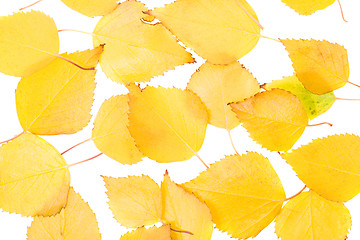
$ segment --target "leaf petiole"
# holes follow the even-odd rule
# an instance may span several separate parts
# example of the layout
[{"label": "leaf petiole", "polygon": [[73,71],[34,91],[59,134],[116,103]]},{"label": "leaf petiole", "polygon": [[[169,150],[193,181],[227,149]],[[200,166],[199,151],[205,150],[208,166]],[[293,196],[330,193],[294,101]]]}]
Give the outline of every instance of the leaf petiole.
[{"label": "leaf petiole", "polygon": [[19,11],[22,11],[37,4],[43,1],[44,0],[39,0],[29,5],[19,9]]},{"label": "leaf petiole", "polygon": [[302,193],[307,187],[306,184],[299,192],[292,196],[283,200],[284,202],[287,201],[288,201],[296,197]]},{"label": "leaf petiole", "polygon": [[19,134],[14,136],[14,137],[4,141],[0,142],[0,146],[1,145],[3,144],[11,141],[22,135],[25,131]]},{"label": "leaf petiole", "polygon": [[74,148],[83,144],[91,140],[91,138],[90,138],[88,139],[87,139],[73,146],[61,153],[61,155],[65,154],[66,153]]}]

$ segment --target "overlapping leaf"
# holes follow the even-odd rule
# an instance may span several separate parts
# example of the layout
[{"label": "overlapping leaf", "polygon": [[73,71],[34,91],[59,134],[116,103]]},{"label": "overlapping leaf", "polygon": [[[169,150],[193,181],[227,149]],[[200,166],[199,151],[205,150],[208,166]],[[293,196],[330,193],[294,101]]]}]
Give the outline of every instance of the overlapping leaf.
[{"label": "overlapping leaf", "polygon": [[252,96],[260,91],[259,84],[250,72],[249,72],[237,62],[227,65],[216,65],[206,62],[199,69],[191,78],[187,87],[198,95],[207,107],[209,114],[209,123],[218,127],[230,130],[240,124],[239,120],[236,117],[235,113],[231,111],[231,107],[227,103],[240,101]]},{"label": "overlapping leaf", "polygon": [[315,0],[317,1],[311,0],[282,0],[284,3],[293,9],[298,13],[302,15],[310,15],[319,10],[325,9],[327,7],[331,5],[336,1],[334,0]]},{"label": "overlapping leaf", "polygon": [[111,13],[117,6],[118,4],[117,5],[118,0],[100,0],[102,1],[96,0],[60,0],[70,8],[85,15],[90,17],[101,16]]},{"label": "overlapping leaf", "polygon": [[148,81],[153,77],[162,74],[168,70],[174,69],[175,66],[195,61],[190,54],[180,45],[177,42],[170,32],[165,29],[161,24],[154,24],[146,23],[141,20],[145,18],[149,21],[149,15],[145,14],[147,10],[143,3],[132,1],[125,1],[118,6],[115,11],[103,17],[98,23],[94,31],[93,38],[94,45],[106,44],[100,62],[102,69],[106,75],[114,81],[119,83],[140,82]]},{"label": "overlapping leaf", "polygon": [[192,192],[208,205],[217,228],[232,235],[232,237],[243,239],[254,237],[272,221],[280,212],[285,195],[281,182],[268,160],[264,157],[256,153],[250,153],[240,156],[238,155],[228,156],[220,161],[212,164],[210,168],[202,173],[196,178],[182,185],[187,190]]},{"label": "overlapping leaf", "polygon": [[169,225],[165,225],[158,228],[154,227],[147,229],[143,227],[137,229],[124,235],[119,239],[121,240],[167,240],[171,240],[170,233],[170,229]]}]

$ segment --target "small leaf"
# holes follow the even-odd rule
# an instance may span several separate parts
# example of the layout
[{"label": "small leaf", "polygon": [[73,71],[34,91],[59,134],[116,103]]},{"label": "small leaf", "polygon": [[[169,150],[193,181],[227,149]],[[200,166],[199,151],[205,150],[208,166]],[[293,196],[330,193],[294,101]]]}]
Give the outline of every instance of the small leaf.
[{"label": "small leaf", "polygon": [[148,15],[144,13],[148,10],[143,3],[132,1],[125,1],[118,6],[116,10],[100,19],[94,31],[93,38],[94,46],[101,44],[105,44],[104,52],[101,57],[100,64],[105,74],[114,81],[119,83],[142,82],[148,81],[153,77],[162,74],[166,71],[173,69],[178,65],[193,62],[195,61],[187,51],[180,45],[177,42],[170,32],[165,29],[161,24],[151,24],[142,22],[142,18],[148,18]]},{"label": "small leaf", "polygon": [[63,240],[67,239],[72,240],[100,240],[101,238],[98,227],[98,224],[95,215],[90,208],[88,204],[81,199],[80,195],[70,188],[68,199],[66,206],[59,214],[51,217],[35,217],[27,232],[28,240]]},{"label": "small leaf", "polygon": [[130,112],[129,116],[130,122],[129,130],[135,141],[140,151],[150,158],[159,162],[171,162],[187,160],[194,156],[201,147],[204,140],[208,119],[208,115],[205,107],[198,96],[189,90],[182,90],[174,88],[170,89],[163,88],[147,87],[141,91],[138,87],[134,86],[130,89]]},{"label": "small leaf", "polygon": [[272,82],[265,85],[265,90],[270,90],[274,88],[277,88],[289,91],[299,98],[305,109],[307,113],[310,120],[314,119],[328,110],[332,106],[336,99],[334,93],[332,92],[320,95],[314,94],[309,91],[305,89],[301,82],[299,81],[295,75],[290,77],[285,77],[281,80],[277,80]]},{"label": "small leaf", "polygon": [[316,139],[312,142],[288,153],[281,154],[282,156],[294,169],[298,176],[308,187],[316,192],[323,197],[333,201],[344,202],[350,200],[360,192],[360,137],[349,134],[343,135],[333,135],[326,138]]},{"label": "small leaf", "polygon": [[104,177],[105,185],[107,189],[107,195],[110,201],[108,203],[117,221],[124,226],[131,228],[139,227],[154,224],[161,221],[161,213],[162,209],[160,188],[157,183],[147,176],[143,176],[139,177],[135,176],[131,176],[127,178],[118,178]]},{"label": "small leaf", "polygon": [[64,159],[57,150],[43,139],[30,133],[24,133],[14,140],[0,147],[0,208],[6,211],[18,213],[27,216],[34,216],[38,215],[45,216],[50,216],[59,212],[66,204],[69,189],[70,175],[67,165]]},{"label": "small leaf", "polygon": [[[44,135],[71,134],[75,133],[83,129],[89,122],[91,118],[90,112],[94,100],[93,98],[95,87],[95,70],[82,70],[75,66],[61,59],[56,59],[46,67],[39,71],[27,77],[21,79],[16,92],[16,103],[19,120],[24,131],[29,131],[35,134]],[[70,54],[61,54],[65,57],[84,66],[94,67],[97,65],[99,57],[102,51],[102,46],[94,49]]]},{"label": "small leaf", "polygon": [[334,0],[315,0],[317,1],[311,0],[282,0],[282,2],[289,6],[289,7],[293,9],[298,13],[302,15],[310,15],[319,10],[325,9],[326,8],[331,5],[336,1]]},{"label": "small leaf", "polygon": [[119,239],[122,240],[171,240],[170,233],[170,229],[169,225],[164,225],[158,228],[154,227],[147,229],[143,227],[137,229],[124,235]]},{"label": "small leaf", "polygon": [[258,235],[265,227],[269,225],[280,212],[285,195],[285,193],[279,178],[268,160],[264,157],[256,153],[250,153],[240,156],[238,155],[228,156],[220,161],[213,164],[196,178],[182,185],[187,190],[192,192],[208,205],[217,228],[230,234],[235,238],[246,239]]},{"label": "small leaf", "polygon": [[277,236],[283,240],[312,240],[323,239],[342,240],[346,239],[347,233],[351,226],[351,218],[350,213],[343,203],[338,203],[327,200],[318,195],[314,191],[304,192],[287,203],[282,210],[280,214],[276,219],[275,229],[276,229]]},{"label": "small leaf", "polygon": [[239,121],[236,117],[235,113],[231,111],[231,107],[227,103],[240,101],[252,96],[260,91],[259,84],[249,71],[237,62],[227,65],[214,65],[206,61],[191,78],[187,87],[199,96],[206,106],[209,112],[209,123],[215,126],[231,130],[241,123]]},{"label": "small leaf", "polygon": [[161,186],[163,209],[163,220],[170,224],[172,229],[186,232],[182,233],[174,231],[171,231],[171,238],[174,240],[193,240],[197,239],[206,240],[210,240],[213,230],[213,225],[209,208],[192,194],[187,192],[181,187],[171,181],[170,177],[166,174]]},{"label": "small leaf", "polygon": [[196,1],[190,0],[178,0],[161,8],[157,8],[149,12],[160,20],[162,24],[180,39],[185,45],[189,47],[202,57],[209,60],[212,64],[229,64],[241,58],[253,49],[257,43],[259,39],[260,28],[253,19],[257,21],[257,17],[254,11],[248,3],[244,0],[225,0],[221,1],[213,0],[200,0]]},{"label": "small leaf", "polygon": [[250,134],[253,139],[267,149],[274,151],[287,151],[293,146],[300,137],[308,124],[308,117],[304,108],[299,99],[291,93],[280,89],[273,89],[269,91],[262,92],[241,102],[233,103],[230,104],[240,121]]},{"label": "small leaf", "polygon": [[337,44],[334,44],[327,41],[305,40],[297,40],[283,39],[281,41],[284,45],[289,53],[289,57],[291,58],[297,77],[303,84],[306,89],[315,94],[319,94],[319,95],[331,92],[344,86],[348,82],[349,76],[349,65],[347,51],[344,47]]},{"label": "small leaf", "polygon": [[0,72],[19,77],[25,77],[43,68],[56,58],[56,55],[59,51],[59,40],[57,28],[52,18],[39,11],[33,11],[24,13],[22,12],[4,17],[0,17],[0,55],[2,56],[0,59]]},{"label": "small leaf", "polygon": [[96,117],[94,124],[94,128],[92,132],[92,139],[99,150],[108,156],[123,164],[133,164],[139,162],[143,156],[136,146],[134,140],[130,134],[129,129],[128,131],[129,121],[128,117],[129,107],[128,103],[129,99],[128,96],[115,96],[105,101],[102,105]]},{"label": "small leaf", "polygon": [[102,1],[96,0],[60,0],[70,8],[80,13],[90,17],[101,16],[111,13],[117,6],[117,1],[119,0],[100,0]]}]

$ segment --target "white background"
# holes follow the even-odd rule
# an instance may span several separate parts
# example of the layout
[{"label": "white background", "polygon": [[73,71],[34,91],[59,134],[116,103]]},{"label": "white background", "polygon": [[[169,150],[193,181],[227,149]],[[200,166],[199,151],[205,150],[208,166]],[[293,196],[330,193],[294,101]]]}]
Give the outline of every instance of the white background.
[{"label": "white background", "polygon": [[[360,27],[359,1],[341,0],[348,23],[342,22],[339,7],[336,3],[326,9],[309,16],[300,16],[278,0],[249,0],[265,29],[261,34],[275,38],[305,38],[324,39],[344,45],[348,50],[351,72],[350,81],[360,84],[360,47],[358,34]],[[184,162],[167,164],[160,164],[147,159],[135,165],[125,166],[103,155],[93,161],[70,168],[73,186],[90,205],[97,217],[101,234],[104,240],[119,239],[127,230],[115,221],[106,203],[107,199],[103,182],[100,175],[118,177],[146,174],[160,183],[167,168],[173,180],[179,184],[195,177],[206,168],[195,158]],[[293,74],[291,63],[284,48],[280,43],[265,39],[261,39],[252,52],[240,60],[254,75],[260,83],[270,82]],[[337,101],[329,111],[311,122],[316,123],[326,121],[335,124],[331,129],[328,125],[307,128],[294,147],[298,147],[309,142],[313,139],[337,133],[360,133],[359,119],[360,102],[352,101]],[[296,176],[290,167],[276,154],[263,149],[249,138],[243,127],[238,127],[232,132],[236,146],[240,153],[248,151],[257,151],[269,158],[281,179],[287,195],[290,196],[299,191],[304,185]],[[22,131],[17,118],[14,93],[20,79],[0,74],[0,141],[8,139]],[[99,18],[88,18],[68,8],[59,0],[45,0],[31,9],[44,11],[54,19],[59,29],[68,28],[91,32]],[[205,141],[199,155],[209,164],[218,160],[226,155],[234,153],[225,130],[219,129],[209,125]],[[33,218],[24,218],[19,215],[0,212],[0,239],[9,240],[26,240],[26,231]],[[178,67],[173,71],[168,72],[163,76],[154,78],[151,84],[184,88],[191,75],[205,61],[194,54],[197,63]],[[113,95],[126,93],[126,88],[107,79],[99,67],[96,79],[98,84],[95,94],[95,101],[92,112],[95,116],[102,102]],[[61,52],[72,52],[93,47],[91,36],[72,32],[60,32]],[[60,151],[64,150],[90,137],[93,126],[92,122],[84,130],[74,135],[53,136],[43,137]],[[360,195],[346,203],[352,214],[353,227],[349,235],[349,240],[360,239],[360,216]],[[99,152],[91,142],[75,149],[64,156],[69,164],[94,156]],[[22,0],[10,1],[0,0],[0,15],[8,15],[35,0]],[[360,89],[348,84],[343,88],[335,92],[337,97],[360,98]],[[257,239],[276,239],[273,223],[258,235]],[[172,0],[153,0],[145,1],[148,7],[160,6]],[[215,230],[212,239],[231,239],[227,235]]]}]

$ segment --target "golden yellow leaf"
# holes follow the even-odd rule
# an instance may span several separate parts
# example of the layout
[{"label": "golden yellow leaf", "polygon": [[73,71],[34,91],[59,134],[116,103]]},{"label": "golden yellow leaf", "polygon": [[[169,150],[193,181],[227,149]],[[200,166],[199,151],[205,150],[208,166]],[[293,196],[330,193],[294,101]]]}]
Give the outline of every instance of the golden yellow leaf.
[{"label": "golden yellow leaf", "polygon": [[135,141],[140,151],[150,158],[159,162],[171,162],[188,160],[197,153],[201,147],[204,140],[208,119],[207,111],[199,97],[189,90],[182,90],[174,88],[170,89],[163,88],[147,87],[141,91],[135,85],[130,88],[130,112],[129,116],[130,122],[129,130]]},{"label": "golden yellow leaf", "polygon": [[226,157],[220,161],[213,164],[196,178],[182,185],[185,189],[194,193],[201,200],[205,202],[210,209],[213,220],[217,228],[230,234],[235,238],[244,239],[254,237],[262,231],[280,212],[284,199],[286,198],[285,193],[279,178],[269,162],[266,158],[259,154],[251,152],[241,156],[235,155]]},{"label": "golden yellow leaf", "polygon": [[347,51],[344,47],[337,44],[334,44],[327,41],[307,40],[298,40],[282,39],[281,41],[284,45],[289,53],[289,57],[291,58],[297,77],[303,84],[306,89],[315,94],[324,94],[342,87],[348,82],[349,74],[349,65]]},{"label": "golden yellow leaf", "polygon": [[319,10],[325,9],[326,8],[331,5],[336,1],[334,0],[319,0],[313,1],[315,0],[282,0],[282,2],[283,2],[298,13],[302,15],[310,15]]},{"label": "golden yellow leaf", "polygon": [[33,11],[25,13],[21,12],[8,16],[0,16],[0,55],[2,56],[0,59],[0,72],[10,75],[21,77],[27,76],[43,68],[56,58],[59,50],[59,40],[57,28],[52,18],[39,11]]},{"label": "golden yellow leaf", "polygon": [[[35,134],[44,135],[69,134],[78,132],[88,124],[91,118],[90,112],[93,102],[93,98],[95,87],[95,70],[82,70],[75,66],[61,59],[56,59],[43,69],[27,77],[22,78],[16,91],[16,103],[19,120],[24,131],[29,131]],[[94,67],[97,65],[99,57],[102,51],[102,46],[94,49],[70,54],[63,54],[61,55],[83,66]]]},{"label": "golden yellow leaf", "polygon": [[171,240],[170,233],[170,229],[169,225],[164,225],[158,228],[154,227],[147,229],[143,227],[137,229],[124,235],[119,239],[122,240]]},{"label": "golden yellow leaf", "polygon": [[171,238],[174,240],[193,240],[197,239],[206,240],[210,240],[213,230],[213,225],[209,208],[192,194],[186,191],[181,187],[174,183],[166,173],[164,179],[161,185],[163,210],[163,215],[162,217],[165,222],[170,224],[172,229],[183,231],[187,231],[189,233],[182,233],[174,231],[171,231]]},{"label": "golden yellow leaf", "polygon": [[14,140],[0,147],[0,208],[6,211],[18,213],[27,216],[37,216],[35,215],[48,216],[59,213],[66,203],[69,189],[70,175],[67,165],[64,159],[57,150],[43,139],[30,133],[24,133]]},{"label": "golden yellow leaf", "polygon": [[94,124],[94,128],[92,132],[92,139],[99,150],[108,156],[123,164],[133,164],[139,162],[143,156],[136,146],[134,140],[130,134],[129,129],[128,131],[129,121],[128,117],[129,107],[128,103],[129,99],[128,96],[122,95],[124,96],[115,96],[105,101],[102,105],[96,117]]},{"label": "golden yellow leaf", "polygon": [[259,92],[260,90],[259,84],[250,72],[237,62],[227,65],[214,65],[206,61],[191,78],[187,87],[199,96],[206,106],[209,113],[209,123],[217,127],[223,128],[231,130],[240,124],[239,120],[236,117],[235,113],[231,111],[231,107],[227,103],[240,101],[252,96]]},{"label": "golden yellow leaf", "polygon": [[278,89],[273,89],[269,91],[262,92],[241,102],[233,103],[230,104],[240,121],[250,134],[253,139],[267,149],[274,151],[286,151],[290,149],[300,137],[308,124],[308,119],[307,114],[300,100],[294,95],[284,90]]},{"label": "golden yellow leaf", "polygon": [[333,135],[326,138],[316,139],[312,142],[288,153],[281,154],[282,156],[294,169],[300,179],[311,189],[318,193],[323,197],[333,201],[344,202],[350,200],[360,192],[360,137],[348,133],[343,135]]},{"label": "golden yellow leaf", "polygon": [[161,8],[157,8],[149,12],[160,20],[163,25],[167,28],[182,41],[185,45],[189,47],[202,57],[209,60],[212,64],[226,64],[231,63],[241,58],[253,49],[257,43],[259,39],[260,28],[252,18],[257,20],[257,16],[249,4],[244,0],[196,0],[178,0]]},{"label": "golden yellow leaf", "polygon": [[147,9],[142,2],[130,1],[125,1],[118,6],[114,12],[103,17],[98,23],[94,31],[93,38],[94,45],[105,44],[104,52],[101,57],[100,64],[105,74],[114,81],[119,83],[140,82],[148,81],[153,77],[164,73],[164,72],[175,68],[175,66],[195,61],[187,51],[179,44],[169,31],[164,28],[161,24],[150,24],[142,21],[143,17],[149,20],[148,15],[144,13]]},{"label": "golden yellow leaf", "polygon": [[130,176],[126,178],[120,178],[104,177],[105,186],[107,190],[107,195],[109,199],[109,206],[113,213],[116,220],[124,226],[131,228],[139,227],[154,224],[161,221],[162,206],[161,201],[161,194],[160,189],[157,183],[147,176],[140,176],[142,177],[134,176]]},{"label": "golden yellow leaf", "polygon": [[328,93],[320,95],[314,94],[304,88],[303,84],[299,81],[295,75],[294,76],[286,77],[280,80],[276,80],[272,82],[265,85],[265,89],[268,90],[275,88],[286,90],[294,94],[300,100],[304,107],[307,113],[310,120],[313,119],[327,111],[332,106],[336,99],[336,98],[333,92]]},{"label": "golden yellow leaf", "polygon": [[284,240],[316,240],[321,239],[342,240],[346,239],[347,233],[351,226],[351,218],[350,213],[343,203],[332,202],[323,198],[312,191],[308,192],[304,192],[287,203],[282,210],[278,217],[277,215],[275,227],[278,237]]},{"label": "golden yellow leaf", "polygon": [[96,0],[60,0],[70,8],[80,13],[90,17],[101,16],[111,13],[117,6],[117,1],[119,0],[100,0],[102,1]]},{"label": "golden yellow leaf", "polygon": [[92,211],[87,203],[82,199],[80,195],[71,188],[70,189],[66,206],[59,214],[49,217],[35,217],[27,232],[28,240],[62,240],[100,240],[101,238],[98,227],[98,224],[95,215]]}]

